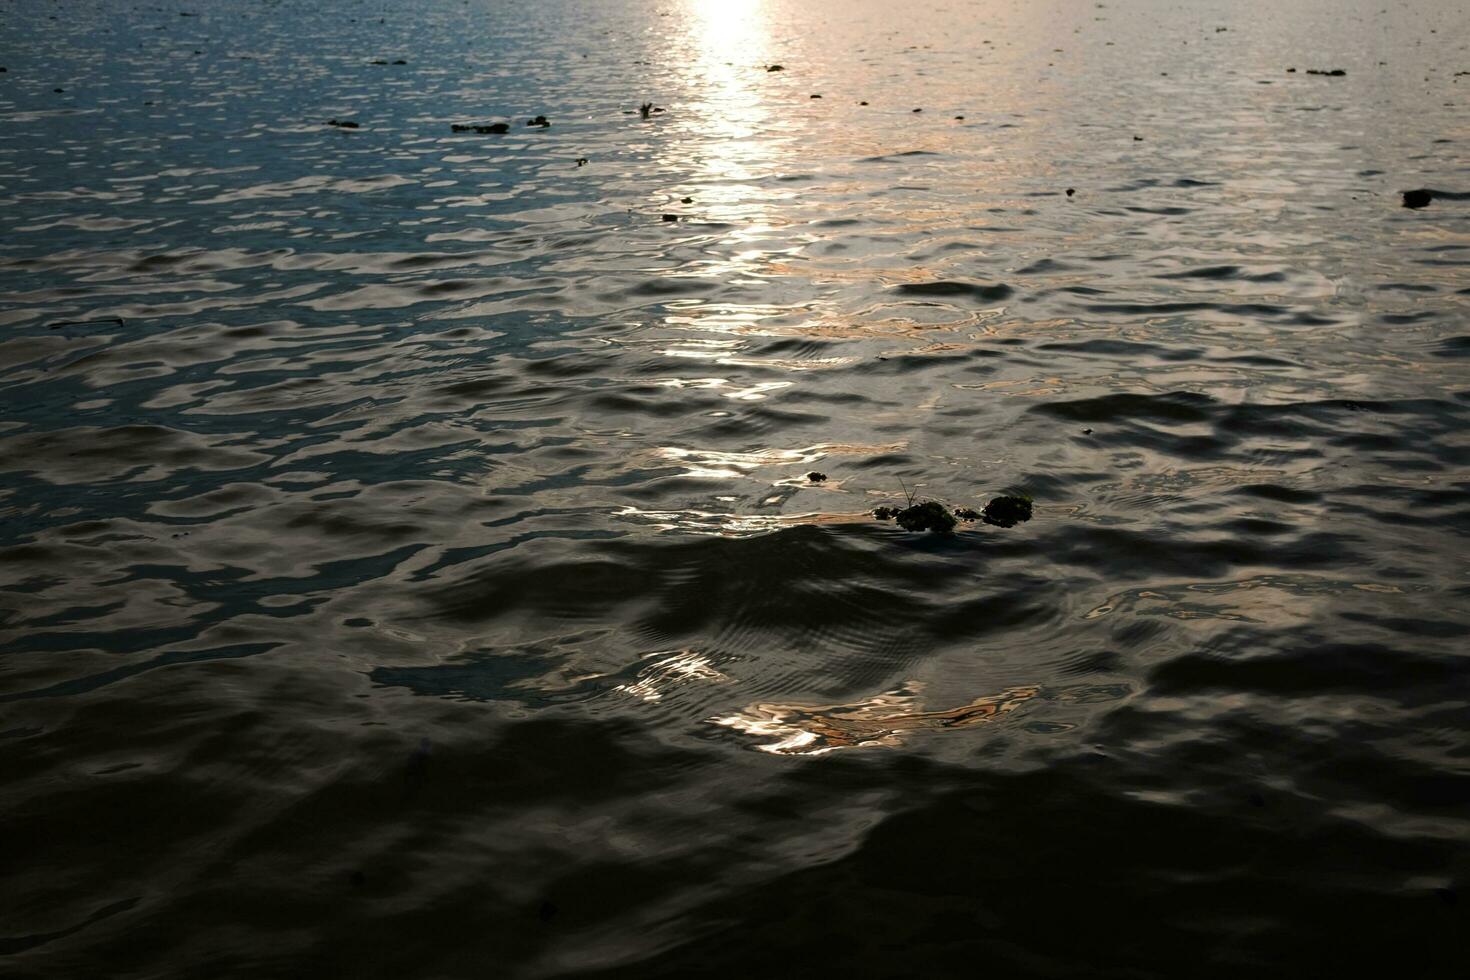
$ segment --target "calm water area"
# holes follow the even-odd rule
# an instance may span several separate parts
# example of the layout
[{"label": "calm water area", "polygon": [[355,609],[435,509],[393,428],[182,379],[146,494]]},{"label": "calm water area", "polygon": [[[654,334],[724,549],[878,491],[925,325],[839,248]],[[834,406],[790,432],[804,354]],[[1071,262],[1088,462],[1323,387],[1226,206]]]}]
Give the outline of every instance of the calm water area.
[{"label": "calm water area", "polygon": [[[0,0],[0,974],[8,978],[256,978],[1111,977],[1464,977],[1470,897],[1470,4],[1445,0],[396,0]],[[913,533],[871,514],[910,498],[962,509],[1005,495],[1030,498],[1030,521]]]}]

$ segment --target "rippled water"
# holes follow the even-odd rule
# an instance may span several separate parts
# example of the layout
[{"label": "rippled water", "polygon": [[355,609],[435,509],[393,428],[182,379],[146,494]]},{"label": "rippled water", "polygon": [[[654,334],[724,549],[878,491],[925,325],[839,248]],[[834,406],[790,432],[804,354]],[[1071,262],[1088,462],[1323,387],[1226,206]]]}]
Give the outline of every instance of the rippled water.
[{"label": "rippled water", "polygon": [[[0,733],[0,971],[9,976],[681,977],[694,975],[1325,976],[1357,966],[1424,978],[1459,975],[1468,919],[1470,354],[1470,14],[1462,3],[701,0],[123,3],[11,0],[0,12]],[[967,523],[953,536],[910,534],[868,513],[908,493],[972,508],[1003,492],[1032,496],[1035,519],[1010,529]],[[1400,190],[1442,191],[1424,211],[1400,207]],[[450,130],[505,121],[504,136]]]}]

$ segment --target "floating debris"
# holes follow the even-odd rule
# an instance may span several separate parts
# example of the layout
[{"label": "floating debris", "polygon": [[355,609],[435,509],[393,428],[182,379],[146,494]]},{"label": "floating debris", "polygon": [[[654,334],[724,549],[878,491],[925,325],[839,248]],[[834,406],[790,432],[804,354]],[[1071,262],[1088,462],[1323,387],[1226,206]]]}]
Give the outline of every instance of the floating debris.
[{"label": "floating debris", "polygon": [[677,222],[679,219],[679,215],[670,213],[664,213],[661,219],[666,222]]},{"label": "floating debris", "polygon": [[778,72],[784,70],[784,66],[777,64],[767,65],[765,70],[768,72]]},{"label": "floating debris", "polygon": [[527,120],[526,124],[528,127],[533,126],[544,128],[549,128],[551,124],[544,115],[539,115],[534,118]]},{"label": "floating debris", "polygon": [[992,499],[985,507],[981,515],[982,520],[987,524],[1000,527],[1008,528],[1031,519],[1033,512],[1032,502],[1029,498],[1018,496],[1001,496]]},{"label": "floating debris", "polygon": [[826,474],[818,471],[813,471],[806,474],[807,480],[812,483],[820,483],[825,482],[828,478]]},{"label": "floating debris", "polygon": [[868,106],[870,102],[866,101],[860,101],[858,104],[861,106]]},{"label": "floating debris", "polygon": [[1075,192],[1075,188],[1067,188],[1065,192],[1067,197],[1071,198],[1070,197],[1074,196]]},{"label": "floating debris", "polygon": [[588,158],[580,157],[576,159],[575,163],[577,167],[581,167],[588,164]]},{"label": "floating debris", "polygon": [[694,202],[694,198],[687,196],[681,199],[681,203],[690,204]]},{"label": "floating debris", "polygon": [[911,111],[914,113],[920,113],[923,111],[922,108],[915,108]]},{"label": "floating debris", "polygon": [[1416,209],[1427,207],[1433,199],[1433,193],[1426,189],[1417,189],[1402,192],[1402,207]]},{"label": "floating debris", "polygon": [[972,522],[980,519],[982,515],[978,512],[971,508],[959,508],[954,511],[956,517],[963,521]]},{"label": "floating debris", "polygon": [[812,94],[808,96],[811,99],[821,99],[823,95],[819,94]]},{"label": "floating debris", "polygon": [[346,129],[356,129],[360,128],[359,124],[355,121],[330,119],[327,123],[329,126]]},{"label": "floating debris", "polygon": [[1305,74],[1312,75],[1334,77],[1342,77],[1347,74],[1345,70],[1339,69],[1326,70],[1308,69]]},{"label": "floating debris", "polygon": [[906,507],[896,515],[896,522],[907,531],[929,531],[942,534],[952,532],[958,522],[954,515],[942,504],[936,501],[926,501]]},{"label": "floating debris", "polygon": [[450,129],[454,132],[472,132],[480,134],[504,134],[509,132],[509,125],[505,123],[494,123],[490,124],[452,124]]}]

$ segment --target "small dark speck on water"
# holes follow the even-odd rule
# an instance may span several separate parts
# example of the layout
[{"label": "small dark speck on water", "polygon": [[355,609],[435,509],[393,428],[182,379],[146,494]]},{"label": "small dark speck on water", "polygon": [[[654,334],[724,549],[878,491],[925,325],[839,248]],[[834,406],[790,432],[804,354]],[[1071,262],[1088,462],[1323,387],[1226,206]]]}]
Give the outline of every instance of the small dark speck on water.
[{"label": "small dark speck on water", "polygon": [[681,203],[688,204],[694,203],[694,198],[687,196],[681,199]]},{"label": "small dark speck on water", "polygon": [[1067,188],[1065,192],[1066,196],[1070,197],[1074,196],[1075,192],[1075,188]]},{"label": "small dark speck on water", "polygon": [[1402,207],[1416,209],[1427,207],[1433,199],[1433,195],[1431,191],[1424,189],[1416,189],[1402,192]]},{"label": "small dark speck on water", "polygon": [[664,213],[661,219],[666,222],[677,222],[679,219],[679,215],[670,213]]}]

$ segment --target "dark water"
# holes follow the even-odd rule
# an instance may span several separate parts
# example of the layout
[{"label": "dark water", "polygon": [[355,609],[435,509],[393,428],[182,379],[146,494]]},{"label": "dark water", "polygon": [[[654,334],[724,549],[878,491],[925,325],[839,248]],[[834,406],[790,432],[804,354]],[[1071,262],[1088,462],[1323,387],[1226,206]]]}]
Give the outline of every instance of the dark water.
[{"label": "dark water", "polygon": [[[167,4],[10,0],[0,14],[0,727],[0,973],[8,977],[1101,976],[1462,976],[1470,916],[1470,436],[1470,41],[1464,3],[1092,2],[224,2]],[[907,489],[958,507],[1019,491],[1036,501],[1029,524],[912,535],[867,515]],[[1399,206],[1402,189],[1446,191],[1420,212]],[[507,135],[454,134],[450,124],[498,122]]]}]

